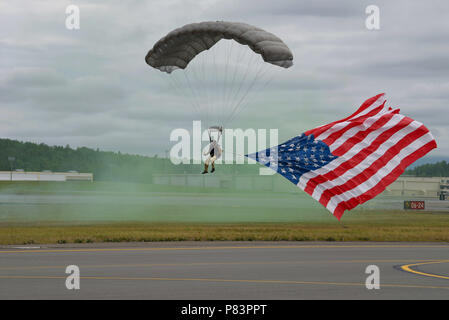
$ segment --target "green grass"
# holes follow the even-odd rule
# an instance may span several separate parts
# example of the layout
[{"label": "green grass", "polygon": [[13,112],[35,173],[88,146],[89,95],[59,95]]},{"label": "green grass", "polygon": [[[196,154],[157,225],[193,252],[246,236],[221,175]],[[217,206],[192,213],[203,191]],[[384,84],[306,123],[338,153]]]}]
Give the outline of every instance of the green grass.
[{"label": "green grass", "polygon": [[216,189],[189,188],[169,186],[101,182],[63,183],[24,183],[0,183],[0,244],[38,244],[139,241],[165,241],[240,240],[253,241],[257,240],[334,241],[438,241],[449,242],[449,214],[435,214],[424,212],[387,211],[359,209],[345,214],[340,222],[319,204],[299,190],[288,193],[274,193],[263,191],[222,192]]},{"label": "green grass", "polygon": [[127,242],[174,241],[222,241],[226,240],[235,241],[307,241],[412,241],[449,242],[449,216],[426,213],[378,212],[366,212],[353,215],[342,224],[336,221],[330,222],[262,223],[160,223],[137,222],[115,223],[80,223],[67,225],[53,222],[42,222],[37,225],[24,223],[8,224],[0,223],[0,244],[37,244],[111,242]]}]

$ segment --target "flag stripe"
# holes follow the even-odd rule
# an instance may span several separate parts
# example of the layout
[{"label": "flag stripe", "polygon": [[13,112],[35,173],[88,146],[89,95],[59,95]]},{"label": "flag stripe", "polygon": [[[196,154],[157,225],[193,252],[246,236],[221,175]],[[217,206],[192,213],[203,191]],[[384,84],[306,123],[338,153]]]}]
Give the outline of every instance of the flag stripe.
[{"label": "flag stripe", "polygon": [[[379,113],[383,110],[383,105],[382,105],[377,108],[371,111],[365,116],[359,117],[355,119],[350,121],[346,126],[342,126],[342,128],[333,132],[326,138],[322,140],[322,141],[328,145],[332,144],[346,132],[351,129],[358,126],[363,122],[362,120],[366,119],[366,118],[374,116]],[[317,139],[321,139],[318,136]]]},{"label": "flag stripe", "polygon": [[403,159],[414,153],[415,151],[433,140],[432,134],[427,133],[420,139],[416,140],[405,148],[403,148],[400,152],[381,168],[380,168],[378,172],[369,179],[359,185],[354,189],[348,190],[345,192],[335,196],[331,198],[326,207],[333,213],[335,209],[340,202],[344,202],[357,197],[374,187],[379,183],[380,183],[381,179],[388,175],[397,165],[401,163]]},{"label": "flag stripe", "polygon": [[[395,116],[396,112],[390,112],[383,115],[379,118],[375,117],[370,118],[364,123],[366,126],[370,125],[367,129],[364,125],[363,125],[358,128],[354,128],[352,132],[348,132],[341,137],[330,146],[331,151],[333,154],[338,156],[343,155],[355,145],[363,141],[369,134],[378,130],[383,127],[388,127],[389,121],[393,118],[398,119]],[[365,128],[365,130],[357,130]]]},{"label": "flag stripe", "polygon": [[382,93],[365,101],[357,111],[348,117],[341,120],[337,121],[309,130],[305,132],[306,135],[310,135],[312,134],[316,137],[335,125],[335,124],[346,121],[358,115],[362,115],[372,109],[380,105],[379,101],[383,100],[384,94]]},{"label": "flag stripe", "polygon": [[358,147],[354,150],[358,153],[353,153],[347,157],[345,156],[341,157],[343,162],[336,168],[322,175],[316,177],[310,180],[309,181],[307,186],[309,191],[313,192],[317,185],[324,183],[327,181],[332,181],[343,175],[350,170],[349,175],[353,175],[353,172],[358,170],[374,160],[372,155],[375,151],[378,158],[390,147],[392,143],[395,143],[412,131],[416,130],[417,126],[408,126],[413,120],[409,118],[398,115],[397,118],[401,120],[395,125],[390,128],[385,127],[386,131],[380,133],[374,140],[363,143],[363,145],[367,147],[364,148]]},{"label": "flag stripe", "polygon": [[337,132],[345,128],[349,125],[354,122],[362,122],[365,120],[370,118],[369,116],[371,112],[373,112],[373,116],[378,115],[380,116],[388,112],[385,107],[383,102],[380,106],[376,101],[376,105],[371,108],[366,110],[361,114],[357,115],[357,117],[352,117],[345,121],[341,121],[335,124],[330,128],[325,131],[319,134],[314,138],[324,141],[329,136],[335,132]]},{"label": "flag stripe", "polygon": [[347,118],[307,131],[303,134],[292,138],[277,147],[277,157],[270,152],[268,163],[266,150],[248,156],[272,168],[293,183],[317,200],[339,219],[345,210],[349,210],[379,194],[401,174],[409,164],[421,157],[437,146],[434,138],[427,128],[419,122],[399,114],[399,109],[394,109],[385,106],[384,94],[380,94],[367,100],[359,107],[357,111]]},{"label": "flag stripe", "polygon": [[301,177],[300,183],[308,187],[305,191],[310,194],[311,194],[315,185],[313,181],[309,183],[310,180],[320,175],[324,175],[334,170],[344,163],[350,159],[354,158],[360,151],[364,146],[369,145],[373,145],[376,140],[382,133],[395,126],[405,117],[401,115],[398,115],[391,118],[387,125],[377,130],[372,132],[359,144],[355,145],[347,152],[342,156],[341,156],[327,165],[317,170],[308,173]]},{"label": "flag stripe", "polygon": [[418,139],[429,131],[422,125],[419,128],[406,135],[395,144],[395,139],[391,139],[386,143],[387,147],[387,150],[383,150],[374,156],[367,159],[366,164],[370,166],[364,169],[362,167],[349,171],[352,173],[338,178],[339,181],[345,181],[344,183],[335,185],[338,181],[334,181],[334,186],[331,188],[326,190],[322,193],[319,202],[326,206],[331,197],[341,194],[349,190],[351,190],[357,187],[372,177],[393,158],[414,141]]},{"label": "flag stripe", "polygon": [[393,182],[405,171],[406,167],[412,163],[426,154],[433,149],[437,147],[435,140],[429,142],[402,160],[398,166],[397,166],[387,175],[374,187],[357,197],[345,202],[340,202],[333,211],[335,216],[340,219],[344,211],[352,209],[358,205],[363,203],[371,199],[379,194],[384,191],[387,186]]}]

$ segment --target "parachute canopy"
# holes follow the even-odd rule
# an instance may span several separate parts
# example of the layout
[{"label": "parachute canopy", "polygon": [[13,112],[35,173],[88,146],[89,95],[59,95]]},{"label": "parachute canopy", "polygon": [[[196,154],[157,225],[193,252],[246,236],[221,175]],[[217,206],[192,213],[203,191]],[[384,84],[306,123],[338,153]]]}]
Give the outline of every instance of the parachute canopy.
[{"label": "parachute canopy", "polygon": [[145,60],[147,64],[164,72],[170,73],[174,70],[179,69],[185,69],[187,66],[199,53],[212,47],[219,41],[223,39],[230,39],[247,46],[256,53],[261,55],[264,61],[281,67],[287,68],[293,65],[293,56],[290,50],[284,42],[275,35],[264,30],[248,24],[232,22],[216,21],[218,22],[205,22],[188,24],[172,31],[156,43],[146,56]]}]

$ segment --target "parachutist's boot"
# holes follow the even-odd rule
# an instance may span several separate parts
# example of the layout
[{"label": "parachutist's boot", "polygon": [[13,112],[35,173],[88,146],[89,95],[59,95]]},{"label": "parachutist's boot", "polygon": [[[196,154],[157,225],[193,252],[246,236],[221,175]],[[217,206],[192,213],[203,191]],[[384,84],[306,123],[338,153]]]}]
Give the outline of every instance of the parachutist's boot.
[{"label": "parachutist's boot", "polygon": [[205,166],[203,173],[202,171],[202,174],[207,174],[208,172],[208,166],[206,163]]},{"label": "parachutist's boot", "polygon": [[213,162],[212,167],[211,173],[213,173],[215,170],[215,166]]}]

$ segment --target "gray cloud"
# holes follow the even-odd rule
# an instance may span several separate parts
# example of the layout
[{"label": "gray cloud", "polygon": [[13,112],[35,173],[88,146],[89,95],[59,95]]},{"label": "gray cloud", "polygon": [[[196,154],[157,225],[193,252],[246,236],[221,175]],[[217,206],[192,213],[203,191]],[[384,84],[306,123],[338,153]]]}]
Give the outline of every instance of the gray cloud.
[{"label": "gray cloud", "polygon": [[[294,55],[294,66],[277,74],[266,87],[248,97],[245,106],[231,127],[278,128],[281,140],[318,125],[344,117],[352,112],[366,99],[380,92],[386,92],[389,104],[401,108],[402,113],[425,123],[437,138],[439,148],[431,154],[449,155],[447,106],[449,101],[448,43],[449,21],[446,17],[449,5],[446,1],[434,0],[426,2],[394,1],[375,1],[381,11],[381,30],[369,31],[364,28],[365,8],[372,1],[297,1],[290,0],[218,1],[167,1],[111,0],[106,2],[76,1],[81,10],[81,30],[71,31],[64,29],[65,7],[73,1],[30,1],[3,1],[0,5],[0,18],[4,27],[0,29],[0,123],[0,136],[51,144],[82,146],[141,154],[162,154],[170,144],[169,135],[171,130],[178,127],[191,127],[191,121],[198,117],[187,88],[180,94],[174,94],[169,82],[143,62],[145,54],[158,39],[176,27],[195,21],[214,20],[242,21],[254,24],[279,35],[290,47]],[[207,92],[209,101],[219,100],[221,92],[213,82],[217,73],[209,67],[209,76],[203,84],[192,79],[192,83]]]}]

